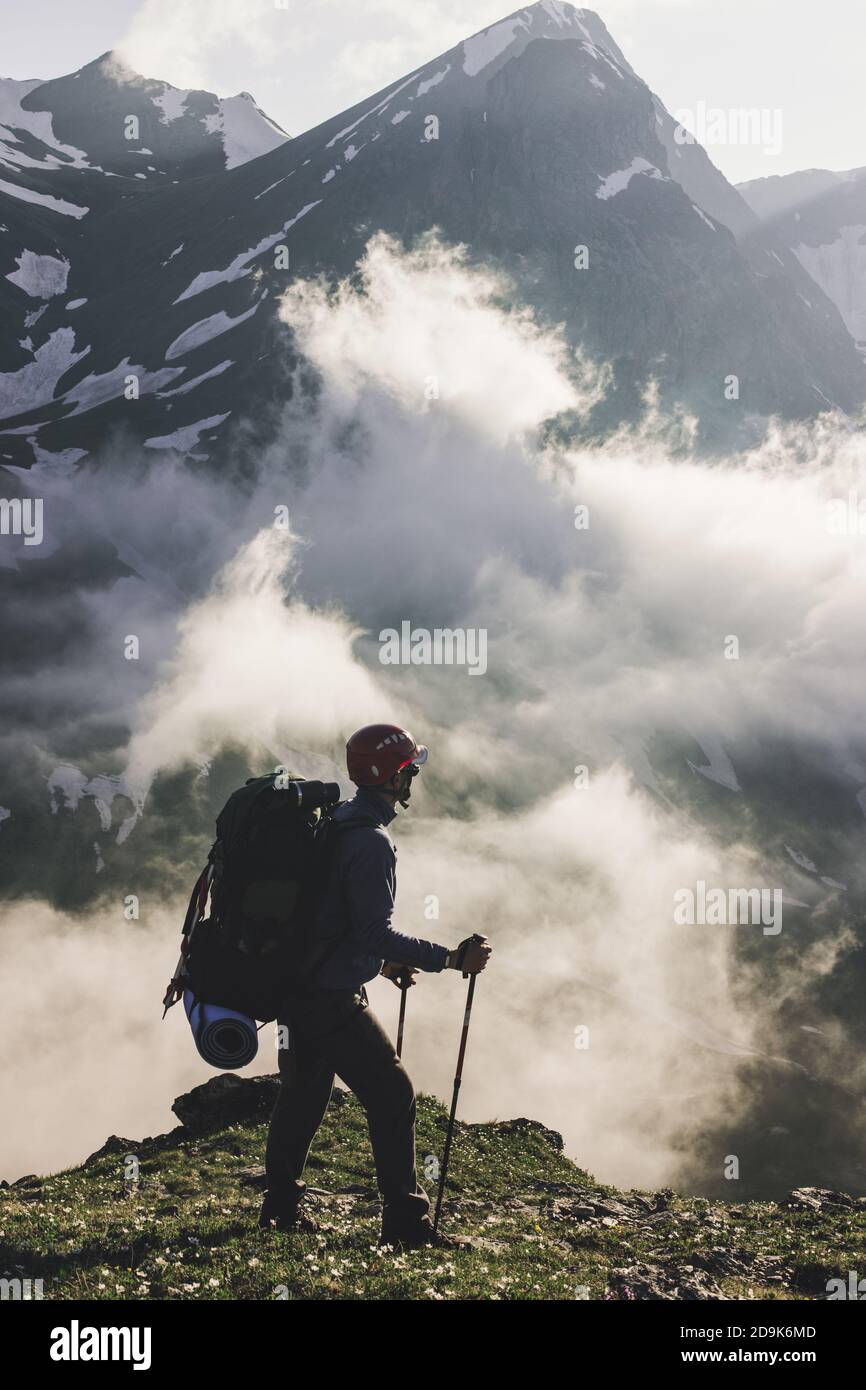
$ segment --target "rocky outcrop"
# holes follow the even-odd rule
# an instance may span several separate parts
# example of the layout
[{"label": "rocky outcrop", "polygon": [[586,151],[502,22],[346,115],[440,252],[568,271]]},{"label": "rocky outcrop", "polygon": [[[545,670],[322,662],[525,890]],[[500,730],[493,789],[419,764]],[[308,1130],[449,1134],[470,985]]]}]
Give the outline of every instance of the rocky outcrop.
[{"label": "rocky outcrop", "polygon": [[[248,1078],[229,1073],[222,1073],[190,1091],[176,1098],[171,1108],[185,1129],[198,1131],[220,1128],[229,1124],[248,1122],[256,1123],[269,1118],[278,1093],[280,1081],[277,1074]],[[332,1106],[344,1103],[347,1093],[335,1086],[331,1100]]]},{"label": "rocky outcrop", "polygon": [[279,1078],[275,1075],[245,1078],[224,1072],[175,1099],[171,1109],[185,1128],[191,1130],[203,1130],[222,1127],[228,1124],[267,1118],[273,1108],[279,1088]]},{"label": "rocky outcrop", "polygon": [[804,1187],[793,1190],[786,1199],[787,1205],[800,1209],[823,1211],[829,1208],[846,1208],[852,1210],[866,1210],[866,1197],[853,1197],[846,1193],[824,1188]]}]

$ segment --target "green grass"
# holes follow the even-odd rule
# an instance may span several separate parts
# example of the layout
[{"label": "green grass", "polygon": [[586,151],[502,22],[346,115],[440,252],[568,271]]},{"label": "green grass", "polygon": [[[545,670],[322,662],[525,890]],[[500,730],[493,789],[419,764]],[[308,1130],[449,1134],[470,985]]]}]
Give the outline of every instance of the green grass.
[{"label": "green grass", "polygon": [[[559,1153],[542,1130],[513,1124],[457,1125],[443,1228],[473,1237],[477,1245],[470,1250],[423,1250],[400,1255],[378,1250],[379,1212],[363,1113],[353,1097],[329,1109],[305,1176],[309,1185],[334,1195],[318,1199],[316,1235],[262,1234],[256,1224],[261,1194],[240,1181],[242,1170],[262,1163],[267,1125],[252,1122],[194,1136],[183,1131],[116,1151],[30,1186],[0,1191],[0,1268],[6,1277],[42,1278],[45,1299],[562,1299],[611,1297],[610,1270],[639,1263],[685,1265],[715,1249],[735,1252],[746,1272],[715,1276],[720,1291],[735,1298],[804,1298],[819,1292],[828,1278],[858,1269],[866,1276],[866,1214],[857,1211],[803,1212],[770,1203],[731,1204],[674,1198],[661,1216],[586,1224],[569,1214],[574,1203],[634,1198],[601,1186]],[[418,1165],[423,1174],[426,1155],[441,1152],[446,1114],[437,1101],[419,1098]],[[124,1178],[124,1157],[131,1150],[140,1159],[137,1183]],[[771,1280],[766,1262],[780,1261]]]}]

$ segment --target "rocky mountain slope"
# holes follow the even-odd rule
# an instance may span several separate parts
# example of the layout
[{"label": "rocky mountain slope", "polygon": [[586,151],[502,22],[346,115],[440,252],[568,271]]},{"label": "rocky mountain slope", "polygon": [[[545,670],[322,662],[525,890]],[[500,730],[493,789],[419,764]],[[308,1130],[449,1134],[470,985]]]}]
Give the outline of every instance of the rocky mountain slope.
[{"label": "rocky mountain slope", "polygon": [[[627,1300],[822,1299],[866,1262],[866,1199],[818,1189],[797,1189],[779,1204],[681,1200],[671,1191],[623,1193],[600,1185],[563,1156],[561,1137],[528,1119],[457,1126],[442,1228],[469,1238],[470,1249],[399,1254],[377,1250],[379,1209],[363,1113],[353,1097],[337,1090],[308,1164],[309,1204],[318,1228],[316,1234],[264,1235],[256,1227],[267,1116],[275,1098],[276,1078],[221,1075],[174,1102],[180,1125],[168,1134],[139,1141],[113,1136],[79,1167],[43,1178],[31,1175],[0,1189],[0,1277],[41,1280],[44,1299],[148,1300],[341,1299]],[[420,1098],[418,1157],[431,1192],[448,1116],[441,1104]]]},{"label": "rocky mountain slope", "polygon": [[[278,300],[291,275],[349,275],[373,232],[384,230],[408,243],[433,228],[509,276],[512,296],[614,370],[613,384],[589,425],[600,431],[637,416],[648,380],[658,379],[664,405],[682,403],[699,414],[707,440],[738,437],[756,416],[810,416],[830,405],[854,410],[866,395],[866,372],[835,306],[812,284],[784,243],[735,240],[751,227],[751,211],[699,147],[679,139],[673,119],[634,71],[596,13],[553,0],[539,0],[310,131],[239,164],[227,103],[116,72],[109,55],[75,75],[15,96],[26,117],[9,118],[18,164],[0,176],[0,461],[22,465],[57,456],[70,467],[122,429],[150,448],[206,457],[259,449],[290,390],[291,333],[277,318]],[[87,126],[81,89],[106,111],[103,136]],[[124,142],[123,108],[141,121],[139,144]],[[739,380],[738,399],[726,399],[725,382],[733,373]],[[257,139],[277,140],[262,116]]]},{"label": "rocky mountain slope", "polygon": [[740,185],[740,192],[768,231],[792,251],[812,280],[837,308],[860,352],[866,357],[866,168],[842,172],[814,169],[788,175],[754,180]]},{"label": "rocky mountain slope", "polygon": [[[46,82],[0,79],[0,154],[4,169],[16,171],[15,186],[35,189],[40,176],[46,191],[53,186],[58,196],[78,185],[110,189],[108,178],[133,178],[151,185],[233,168],[284,143],[290,137],[257,106],[248,92],[225,99],[207,91],[178,89],[163,81],[145,78],[131,70],[119,55],[108,52],[73,74]],[[100,173],[102,180],[69,179],[69,174]]]},{"label": "rocky mountain slope", "polygon": [[[89,366],[113,314],[113,280],[126,257],[122,243],[112,249],[113,268],[107,276],[82,270],[82,249],[101,245],[97,226],[127,201],[139,222],[146,208],[137,195],[157,188],[176,189],[183,182],[210,175],[216,177],[285,143],[289,137],[261,111],[247,92],[224,100],[209,92],[181,90],[131,72],[116,55],[108,53],[74,74],[50,82],[0,80],[0,324],[0,416],[25,416],[53,401],[60,379],[80,362]],[[78,415],[117,393],[120,376],[99,376],[84,370],[86,400],[53,408],[53,413]],[[0,444],[0,460],[29,463],[42,456],[38,429],[13,430]],[[138,335],[126,324],[127,339]]]}]

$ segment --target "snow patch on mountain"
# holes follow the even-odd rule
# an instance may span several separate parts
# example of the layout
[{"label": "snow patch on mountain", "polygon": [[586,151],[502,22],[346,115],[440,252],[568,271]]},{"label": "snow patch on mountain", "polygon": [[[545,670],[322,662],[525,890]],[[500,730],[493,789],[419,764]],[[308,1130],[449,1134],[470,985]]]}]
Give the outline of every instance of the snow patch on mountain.
[{"label": "snow patch on mountain", "polygon": [[623,169],[617,170],[606,177],[599,176],[602,185],[596,190],[596,197],[605,200],[615,196],[627,188],[632,178],[639,174],[663,181],[670,181],[660,170],[643,157],[635,157],[629,166]]},{"label": "snow patch on mountain", "polygon": [[600,61],[604,63],[622,80],[624,80],[624,75],[618,64],[614,60],[606,51],[598,47],[594,42],[586,41],[581,44],[582,49],[595,61]]},{"label": "snow patch on mountain", "polygon": [[186,395],[207,380],[220,375],[234,364],[233,360],[227,359],[205,372],[183,384],[166,391],[157,392],[160,399]]},{"label": "snow patch on mountain", "polygon": [[179,428],[170,435],[150,438],[144,441],[144,446],[153,449],[170,450],[186,454],[197,446],[201,436],[205,431],[215,429],[225,421],[231,413],[231,411]]},{"label": "snow patch on mountain", "polygon": [[415,94],[416,98],[424,95],[436,86],[440,84],[451,70],[451,65],[449,62],[444,69],[436,73],[430,78],[425,80],[420,83]]},{"label": "snow patch on mountain", "polygon": [[583,22],[582,16],[598,22],[597,16],[588,11],[581,11],[561,0],[540,0],[540,2],[517,14],[508,17],[467,39],[463,45],[463,71],[470,77],[476,76],[508,50],[522,32],[532,37],[559,38],[577,38],[579,34],[583,36],[583,47],[616,68],[611,58],[597,48],[590,31]]},{"label": "snow patch on mountain", "polygon": [[463,70],[469,77],[474,77],[504,52],[513,42],[519,30],[529,30],[532,20],[519,15],[504,20],[466,40],[463,45]]},{"label": "snow patch on mountain", "polygon": [[260,256],[278,242],[282,232],[278,232],[262,239],[256,246],[236,256],[229,265],[219,270],[200,272],[181,294],[172,302],[176,305],[223,283],[231,283],[250,274],[250,262]]},{"label": "snow patch on mountain", "polygon": [[[56,815],[63,804],[73,811],[76,811],[88,778],[78,769],[68,764],[60,764],[49,776],[47,781],[50,797],[51,813]],[[58,792],[62,794],[62,803],[57,796]]]},{"label": "snow patch on mountain", "polygon": [[160,110],[161,114],[159,118],[161,124],[168,125],[180,118],[186,113],[186,104],[190,96],[190,90],[183,91],[166,84],[161,94],[151,98],[152,103]]},{"label": "snow patch on mountain", "polygon": [[165,354],[165,359],[170,361],[201,346],[205,343],[233,329],[253,316],[261,305],[259,300],[251,309],[233,318],[222,311],[196,323],[179,335],[169,346]]},{"label": "snow patch on mountain", "polygon": [[69,448],[58,451],[50,451],[33,442],[34,462],[28,472],[28,478],[39,483],[40,488],[44,491],[50,490],[58,491],[76,474],[78,461],[87,456],[88,451],[80,448]]},{"label": "snow patch on mountain", "polygon": [[828,244],[813,246],[801,244],[792,248],[802,266],[836,306],[852,336],[861,348],[866,349],[866,224],[842,226],[839,238]]},{"label": "snow patch on mountain", "polygon": [[703,732],[697,735],[693,731],[692,735],[709,761],[706,765],[697,765],[687,760],[688,765],[692,771],[712,781],[733,791],[740,792],[741,788],[730,758],[723,748],[721,737],[713,733]]},{"label": "snow patch on mountain", "polygon": [[713,232],[717,231],[716,227],[697,204],[692,203],[692,207],[695,212],[706,224]]},{"label": "snow patch on mountain", "polygon": [[[27,111],[21,105],[21,100],[43,83],[39,80],[0,79],[0,162],[19,167],[63,167],[90,168],[86,152],[60,142],[54,134],[51,112],[46,111]],[[28,155],[20,147],[21,143],[14,130],[24,130],[54,153],[39,161]]]},{"label": "snow patch on mountain", "polygon": [[227,169],[232,169],[264,154],[286,142],[290,137],[259,108],[250,94],[243,92],[233,97],[220,100],[218,113],[206,116],[203,120],[208,132],[220,134],[222,140]]},{"label": "snow patch on mountain", "polygon": [[24,187],[20,185],[10,183],[0,178],[0,193],[4,193],[13,198],[45,208],[76,219],[80,219],[87,215],[90,209]]},{"label": "snow patch on mountain", "polygon": [[65,763],[57,766],[47,778],[51,813],[56,816],[61,809],[68,809],[75,813],[83,797],[92,799],[99,817],[101,830],[106,831],[112,829],[114,800],[122,797],[130,801],[134,809],[132,815],[127,815],[118,828],[116,843],[123,843],[142,814],[146,792],[132,786],[124,776],[97,776],[89,778],[77,767]]},{"label": "snow patch on mountain", "polygon": [[75,353],[75,331],[65,326],[54,331],[34,355],[34,360],[15,372],[0,373],[0,418],[28,412],[53,400],[58,383],[64,374],[90,351],[89,347]]},{"label": "snow patch on mountain", "polygon": [[[35,433],[31,433],[28,438],[33,454],[33,463],[28,467],[10,462],[7,467],[22,474],[29,489],[45,498],[55,498],[65,507],[77,470],[77,465],[87,454],[88,450],[71,448],[60,451],[49,451],[38,444]],[[43,556],[54,553],[57,547],[50,524],[46,521],[42,552]],[[24,432],[16,430],[8,433],[20,434]],[[11,567],[15,568],[15,561],[13,557]]]},{"label": "snow patch on mountain", "polygon": [[280,242],[281,238],[298,222],[322,201],[318,200],[304,206],[296,215],[286,221],[279,230],[262,239],[256,246],[239,254],[223,269],[199,273],[186,289],[172,302],[176,304],[193,297],[221,283],[231,283],[250,274],[250,262],[258,258]]},{"label": "snow patch on mountain", "polygon": [[108,372],[99,374],[91,373],[65,392],[63,397],[64,403],[75,403],[75,408],[68,418],[72,418],[122,396],[126,389],[129,377],[136,377],[139,395],[153,394],[181,374],[185,368],[165,368],[152,372],[143,366],[131,364],[129,356]]},{"label": "snow patch on mountain", "polygon": [[817,873],[817,865],[803,853],[785,844],[785,850],[792,860],[800,867],[809,872]]},{"label": "snow patch on mountain", "polygon": [[287,180],[294,171],[294,170],[288,175],[286,175],[272,183],[259,193],[254,196],[254,201],[257,201]]},{"label": "snow patch on mountain", "polygon": [[326,148],[330,149],[345,137],[353,133],[357,127],[372,116],[383,113],[393,99],[416,79],[418,73],[415,73],[389,92],[381,101],[360,116],[348,126],[340,131],[327,142]]},{"label": "snow patch on mountain", "polygon": [[7,274],[5,278],[23,290],[29,297],[47,300],[58,295],[65,293],[70,266],[68,260],[47,255],[40,255],[25,249],[16,259],[19,270]]},{"label": "snow patch on mountain", "polygon": [[580,21],[574,6],[561,0],[540,0],[539,8],[543,11],[560,27],[565,27],[577,23],[583,32],[589,36],[585,28]]}]

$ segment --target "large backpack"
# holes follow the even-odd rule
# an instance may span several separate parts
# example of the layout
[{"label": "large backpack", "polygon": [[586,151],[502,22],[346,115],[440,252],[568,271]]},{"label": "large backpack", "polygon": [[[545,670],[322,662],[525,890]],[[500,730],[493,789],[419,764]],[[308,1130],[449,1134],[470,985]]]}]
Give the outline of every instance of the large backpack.
[{"label": "large backpack", "polygon": [[[329,872],[338,831],[374,821],[333,821],[330,814],[339,800],[338,785],[309,781],[281,772],[251,779],[231,795],[216,821],[217,837],[206,865],[193,890],[183,930],[180,961],[164,998],[166,1010],[189,988],[198,1000],[232,1009],[264,1022],[277,1018],[292,983],[309,983],[332,943],[318,939],[316,913],[319,891]],[[210,897],[210,915],[204,915]]]}]

